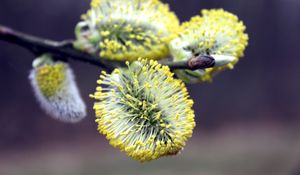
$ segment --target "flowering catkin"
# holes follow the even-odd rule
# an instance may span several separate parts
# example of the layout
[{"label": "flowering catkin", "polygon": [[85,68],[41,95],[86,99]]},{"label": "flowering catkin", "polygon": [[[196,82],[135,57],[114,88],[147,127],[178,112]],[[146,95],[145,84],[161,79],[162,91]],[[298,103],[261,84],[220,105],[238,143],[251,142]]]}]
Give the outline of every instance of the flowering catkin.
[{"label": "flowering catkin", "polygon": [[158,0],[96,0],[92,0],[91,4],[91,8],[86,14],[82,16],[83,21],[78,24],[75,30],[77,40],[74,45],[77,48],[93,54],[98,54],[100,57],[113,60],[127,60],[129,61],[136,60],[140,57],[146,58],[157,59],[165,58],[169,53],[168,43],[175,37],[175,35],[179,28],[179,21],[174,13],[170,11],[168,5],[163,3]]},{"label": "flowering catkin", "polygon": [[97,82],[100,86],[97,87],[95,94],[90,96],[98,101],[94,104],[97,120],[99,132],[105,135],[112,145],[127,153],[131,157],[138,160],[143,161],[153,160],[166,155],[175,155],[185,146],[187,139],[191,137],[194,126],[195,128],[194,115],[192,108],[193,102],[189,97],[187,90],[184,84],[181,80],[175,79],[167,66],[163,66],[154,61],[139,60],[131,64],[128,63],[128,69],[122,68],[116,69],[110,74],[103,72],[100,78]]},{"label": "flowering catkin", "polygon": [[72,72],[71,68],[66,64],[62,62],[53,62],[49,56],[50,55],[44,55],[36,59],[35,62],[41,62],[37,65],[31,70],[29,77],[30,81],[36,97],[41,106],[48,114],[54,118],[63,122],[67,122],[74,123],[79,121],[83,119],[86,115],[86,107],[81,97]]},{"label": "flowering catkin", "polygon": [[248,36],[245,32],[245,26],[235,15],[225,11],[222,9],[215,9],[211,10],[202,10],[202,16],[195,16],[189,21],[182,24],[179,37],[173,40],[170,44],[170,49],[175,61],[179,61],[186,60],[195,56],[202,55],[210,55],[222,59],[229,59],[230,63],[226,65],[200,70],[193,71],[189,70],[177,70],[176,74],[186,82],[194,83],[196,82],[211,81],[214,74],[227,69],[232,69],[237,62],[239,58],[243,56],[244,51],[248,43]]}]

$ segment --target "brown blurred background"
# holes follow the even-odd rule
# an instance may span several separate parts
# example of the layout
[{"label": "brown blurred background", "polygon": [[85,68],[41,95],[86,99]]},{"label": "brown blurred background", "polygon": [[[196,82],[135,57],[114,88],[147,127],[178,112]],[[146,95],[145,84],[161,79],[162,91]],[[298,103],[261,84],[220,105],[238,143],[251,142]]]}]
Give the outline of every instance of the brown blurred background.
[{"label": "brown blurred background", "polygon": [[[197,15],[202,8],[223,8],[238,15],[245,23],[250,39],[245,55],[233,71],[229,71],[217,76],[212,84],[190,85],[189,90],[195,102],[194,108],[196,112],[197,127],[185,150],[180,155],[142,164],[132,160],[110,146],[103,136],[97,133],[92,108],[93,101],[87,96],[95,90],[96,80],[100,71],[97,67],[76,62],[71,62],[83,95],[89,109],[89,115],[85,120],[78,124],[73,125],[60,123],[47,116],[39,107],[34,97],[27,77],[30,69],[33,55],[25,49],[0,41],[0,175],[14,175],[57,174],[61,175],[126,174],[148,174],[235,175],[300,175],[300,121],[300,60],[299,56],[300,6],[300,0],[237,0],[233,1],[203,0],[188,0],[184,1],[174,0],[166,0],[182,21],[188,20],[191,16]],[[89,8],[89,0],[0,0],[0,23],[24,32],[55,40],[74,39],[73,29],[81,14]]]}]

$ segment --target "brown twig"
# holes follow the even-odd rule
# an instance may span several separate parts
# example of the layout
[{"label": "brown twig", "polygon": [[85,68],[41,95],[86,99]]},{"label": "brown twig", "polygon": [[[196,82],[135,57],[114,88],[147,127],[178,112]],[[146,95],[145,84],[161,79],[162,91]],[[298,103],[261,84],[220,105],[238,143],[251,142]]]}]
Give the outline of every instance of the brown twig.
[{"label": "brown twig", "polygon": [[[44,53],[50,53],[54,55],[58,59],[64,60],[71,59],[88,63],[98,66],[108,70],[111,70],[116,67],[125,65],[124,62],[118,61],[114,61],[100,58],[100,57],[83,52],[78,50],[73,47],[73,40],[66,40],[59,42],[46,39],[34,36],[19,32],[5,26],[0,25],[0,40],[6,41],[14,44],[18,45],[27,49],[36,55],[40,55]],[[190,59],[186,61],[178,62],[168,62],[163,64],[169,66],[171,70],[178,69],[191,69],[189,70],[203,69],[214,66],[214,59],[210,56],[199,56]]]}]

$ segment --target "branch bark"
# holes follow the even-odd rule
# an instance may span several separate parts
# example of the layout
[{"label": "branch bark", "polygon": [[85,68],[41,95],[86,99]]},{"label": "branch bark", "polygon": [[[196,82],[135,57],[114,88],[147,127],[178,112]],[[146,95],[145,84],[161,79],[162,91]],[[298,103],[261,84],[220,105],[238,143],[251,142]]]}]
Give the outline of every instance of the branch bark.
[{"label": "branch bark", "polygon": [[[44,53],[50,53],[54,55],[59,60],[66,60],[71,59],[95,65],[103,68],[108,70],[112,70],[116,67],[121,66],[125,66],[124,62],[118,61],[114,61],[106,59],[101,58],[95,55],[88,54],[78,50],[73,47],[73,40],[55,41],[34,36],[17,31],[12,29],[5,26],[0,25],[0,40],[12,43],[25,48],[32,52],[32,53],[36,55],[40,55]],[[212,56],[199,56],[190,59],[186,61],[178,62],[168,62],[163,64],[169,66],[171,70],[178,69],[187,69],[192,70],[209,68],[214,66],[215,62]]]}]

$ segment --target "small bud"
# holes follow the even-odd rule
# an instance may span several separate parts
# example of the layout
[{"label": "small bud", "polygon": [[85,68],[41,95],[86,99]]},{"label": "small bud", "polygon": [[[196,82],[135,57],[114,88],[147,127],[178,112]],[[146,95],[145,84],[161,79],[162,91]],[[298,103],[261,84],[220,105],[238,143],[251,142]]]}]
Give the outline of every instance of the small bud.
[{"label": "small bud", "polygon": [[46,64],[53,64],[53,62],[52,58],[50,54],[43,54],[43,55],[35,59],[34,60],[32,63],[32,67],[35,68],[39,67]]},{"label": "small bud", "polygon": [[67,64],[60,62],[53,62],[50,55],[44,55],[34,60],[34,67],[31,71],[29,77],[34,92],[37,99],[41,106],[48,114],[54,118],[63,122],[75,123],[83,119],[86,115],[86,107],[81,97],[77,86],[71,68]]},{"label": "small bud", "polygon": [[198,56],[196,57],[195,57],[189,60],[188,63],[189,67],[193,70],[195,70],[199,69],[200,66],[201,68],[201,69],[213,67],[215,66],[215,59],[211,56]]}]

